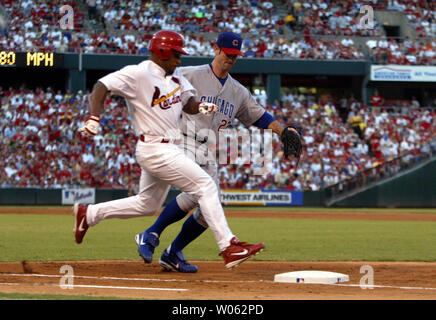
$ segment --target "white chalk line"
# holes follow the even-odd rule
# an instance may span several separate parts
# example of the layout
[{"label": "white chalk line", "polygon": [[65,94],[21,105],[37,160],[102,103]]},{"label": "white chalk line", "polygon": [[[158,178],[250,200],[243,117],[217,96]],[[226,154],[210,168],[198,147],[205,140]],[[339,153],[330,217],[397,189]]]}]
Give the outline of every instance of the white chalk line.
[{"label": "white chalk line", "polygon": [[399,286],[379,285],[369,285],[351,284],[331,284],[329,285],[338,286],[355,287],[359,287],[363,289],[382,288],[402,289],[405,290],[436,290],[436,288],[426,287],[417,287]]},{"label": "white chalk line", "polygon": [[[110,289],[133,290],[141,290],[162,291],[189,291],[189,289],[177,288],[162,288],[140,287],[113,286],[88,285],[63,285],[63,289],[84,288],[89,288]],[[30,274],[13,274],[1,273],[0,276],[23,277],[37,277],[56,278],[60,278],[64,276],[59,275]],[[71,276],[71,278],[99,279],[106,279],[111,277],[103,277],[81,276]],[[27,284],[7,283],[1,283],[0,281],[0,285],[25,285]],[[54,286],[61,286],[56,284],[43,284],[41,285]],[[124,278],[127,279],[134,279],[132,278]]]},{"label": "white chalk line", "polygon": [[[90,279],[99,280],[143,281],[166,282],[194,282],[217,283],[259,283],[263,282],[268,283],[277,283],[269,280],[249,280],[245,281],[231,280],[199,280],[177,279],[169,279],[147,278],[112,277],[83,276],[82,276],[73,275],[72,278]],[[385,288],[407,290],[436,290],[436,288],[428,287],[420,287],[400,286],[378,285],[371,285],[349,284],[341,284],[338,283],[334,284],[323,284],[327,285],[349,287],[359,287],[363,289],[380,288]],[[60,275],[31,274],[18,274],[0,273],[0,276],[23,277],[45,277],[60,278],[64,276]],[[173,289],[184,291],[189,289]],[[149,289],[157,290],[156,288],[146,288]],[[124,287],[127,288],[134,288],[132,287]],[[297,285],[303,285],[302,283]],[[80,285],[74,285],[75,287]],[[168,290],[167,288],[162,288]]]},{"label": "white chalk line", "polygon": [[[108,280],[134,281],[143,281],[166,282],[195,282],[218,283],[226,282],[235,283],[247,283],[270,282],[274,282],[267,280],[248,280],[244,281],[240,280],[204,280],[196,279],[192,280],[184,279],[170,279],[148,278],[140,278],[118,277],[111,277],[81,276],[73,275],[68,277],[83,279]],[[0,273],[0,276],[25,277],[47,277],[60,278],[64,275],[55,275],[33,274],[18,274]]]},{"label": "white chalk line", "polygon": [[[115,286],[111,286],[89,285],[69,285],[49,284],[45,283],[43,284],[39,283],[38,285],[47,286],[51,286],[60,287],[63,289],[85,288],[109,289],[131,290],[139,290],[160,291],[188,291],[188,289],[163,288],[155,288],[137,287]],[[19,283],[0,283],[0,285],[7,286],[24,286],[27,284]],[[34,285],[36,284],[31,284]]]},{"label": "white chalk line", "polygon": [[89,285],[64,285],[65,290],[66,289],[81,288],[91,288],[108,289],[112,289],[133,290],[142,290],[161,291],[188,291],[188,289],[165,288],[156,288],[136,287],[116,286],[109,286]]},{"label": "white chalk line", "polygon": [[[187,289],[165,288],[157,288],[137,287],[115,286],[111,286],[89,285],[64,285],[54,284],[42,283],[34,284],[33,282],[32,286],[38,285],[41,286],[50,286],[59,287],[63,289],[86,288],[109,289],[132,290],[137,290],[160,291],[190,291]],[[23,283],[0,283],[0,286],[24,286],[27,284]]]}]

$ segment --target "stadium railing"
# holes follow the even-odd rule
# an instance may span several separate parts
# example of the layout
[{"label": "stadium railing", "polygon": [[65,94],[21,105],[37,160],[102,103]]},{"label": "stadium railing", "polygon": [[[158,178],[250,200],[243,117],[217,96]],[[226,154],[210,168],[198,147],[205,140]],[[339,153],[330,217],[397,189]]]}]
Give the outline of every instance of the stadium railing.
[{"label": "stadium railing", "polygon": [[431,141],[427,142],[427,150],[421,149],[417,155],[412,151],[401,155],[388,161],[379,164],[371,168],[360,171],[354,176],[339,182],[335,184],[324,188],[325,196],[325,200],[327,205],[335,200],[338,196],[345,196],[359,189],[369,187],[380,182],[393,177],[400,173],[412,168],[418,165],[424,161],[436,156],[436,138],[433,138]]}]

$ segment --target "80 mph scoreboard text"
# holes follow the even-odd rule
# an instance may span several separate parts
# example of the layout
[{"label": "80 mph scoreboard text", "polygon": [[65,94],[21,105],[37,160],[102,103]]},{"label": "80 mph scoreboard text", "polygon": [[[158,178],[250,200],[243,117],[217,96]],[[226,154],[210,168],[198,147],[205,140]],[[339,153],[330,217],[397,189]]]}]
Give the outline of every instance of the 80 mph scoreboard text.
[{"label": "80 mph scoreboard text", "polygon": [[23,67],[63,67],[63,55],[50,52],[22,52],[4,51],[0,51],[0,66]]}]

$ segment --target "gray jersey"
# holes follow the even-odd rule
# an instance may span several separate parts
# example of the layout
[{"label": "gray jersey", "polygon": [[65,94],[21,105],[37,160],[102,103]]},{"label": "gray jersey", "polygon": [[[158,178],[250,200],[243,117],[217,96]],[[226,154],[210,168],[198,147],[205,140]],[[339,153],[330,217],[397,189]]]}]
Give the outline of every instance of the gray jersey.
[{"label": "gray jersey", "polygon": [[[200,114],[192,115],[182,112],[182,132],[190,138],[194,138],[198,142],[191,143],[189,138],[185,140],[185,144],[182,146],[189,157],[197,162],[214,180],[219,190],[219,179],[217,173],[217,165],[214,153],[208,152],[208,148],[207,143],[199,143],[207,135],[210,139],[210,135],[204,133],[209,130],[213,131],[216,137],[218,137],[218,131],[228,127],[236,118],[244,125],[248,127],[258,120],[265,112],[264,108],[258,104],[247,89],[229,75],[223,86],[214,74],[209,64],[199,66],[181,67],[177,69],[192,85],[197,91],[197,100],[214,103],[218,106],[218,110],[213,116]],[[181,209],[187,212],[194,208],[198,205],[197,200],[191,195],[182,193],[177,196],[177,202]],[[208,227],[199,209],[195,211],[194,216],[197,222],[205,227]],[[191,125],[195,122],[195,127]],[[211,142],[209,138],[208,143]]]},{"label": "gray jersey", "polygon": [[[252,96],[250,92],[229,74],[226,82],[222,85],[213,72],[209,64],[204,65],[177,68],[184,75],[197,91],[197,100],[201,101],[214,103],[218,106],[218,110],[213,116],[200,114],[192,115],[186,113],[182,113],[182,132],[192,137],[202,129],[211,129],[218,137],[218,130],[228,127],[236,118],[244,125],[248,127],[258,120],[264,114],[265,110],[262,106],[260,106]],[[195,133],[191,125],[186,124],[190,121],[195,121]]]}]

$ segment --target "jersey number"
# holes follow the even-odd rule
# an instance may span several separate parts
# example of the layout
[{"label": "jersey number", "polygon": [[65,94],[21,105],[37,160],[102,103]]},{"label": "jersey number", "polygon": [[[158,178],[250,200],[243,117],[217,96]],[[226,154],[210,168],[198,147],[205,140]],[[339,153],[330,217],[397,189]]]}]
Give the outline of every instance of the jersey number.
[{"label": "jersey number", "polygon": [[221,128],[226,128],[230,123],[230,121],[222,120],[221,123],[218,128],[218,132]]}]

